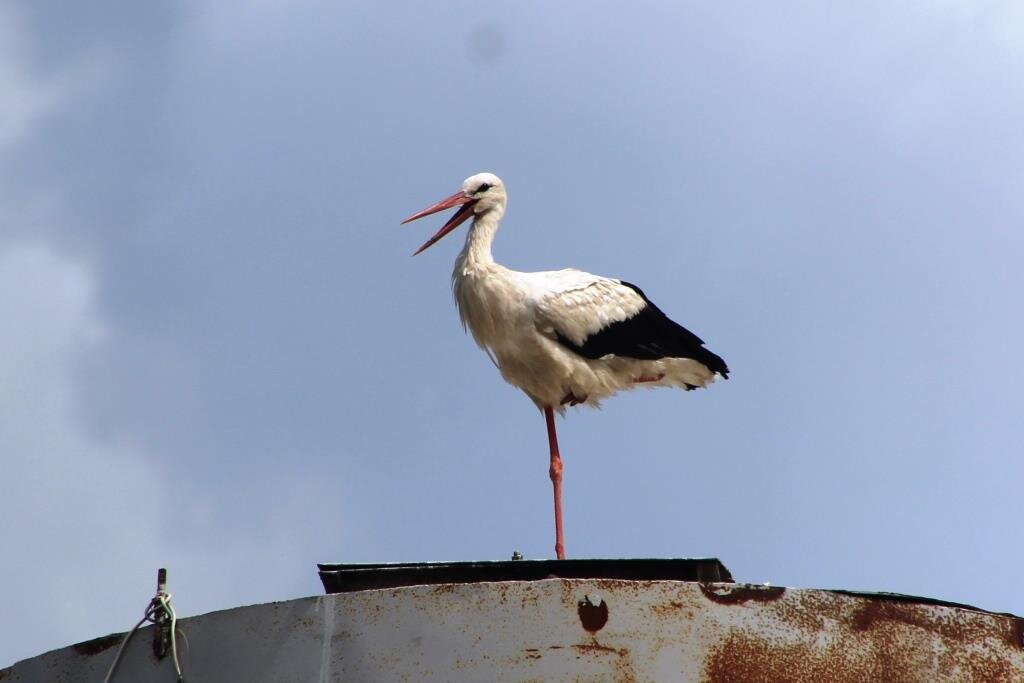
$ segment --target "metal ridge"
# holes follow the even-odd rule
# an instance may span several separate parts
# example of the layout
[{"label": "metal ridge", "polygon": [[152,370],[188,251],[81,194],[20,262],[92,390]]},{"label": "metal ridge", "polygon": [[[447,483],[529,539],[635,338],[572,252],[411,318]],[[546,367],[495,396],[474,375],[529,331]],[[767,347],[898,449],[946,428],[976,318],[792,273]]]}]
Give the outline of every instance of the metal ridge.
[{"label": "metal ridge", "polygon": [[609,579],[643,581],[674,581],[733,582],[732,573],[716,558],[663,559],[659,558],[619,559],[526,560],[355,564],[318,564],[319,574],[327,594],[417,585],[450,584],[507,581],[533,581],[554,578],[589,579]]}]

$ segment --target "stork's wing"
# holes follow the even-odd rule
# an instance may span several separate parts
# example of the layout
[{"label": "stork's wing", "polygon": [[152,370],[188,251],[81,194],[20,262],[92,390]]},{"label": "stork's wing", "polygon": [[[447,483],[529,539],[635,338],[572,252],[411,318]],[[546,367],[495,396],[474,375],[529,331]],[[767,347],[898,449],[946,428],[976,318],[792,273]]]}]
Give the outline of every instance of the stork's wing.
[{"label": "stork's wing", "polygon": [[666,358],[687,358],[696,360],[724,377],[728,377],[728,368],[723,359],[704,347],[699,337],[670,319],[635,286],[627,282],[600,277],[577,271],[538,274],[548,276],[550,290],[538,297],[535,309],[536,322],[540,331],[583,357],[595,359],[610,355],[647,360]]}]

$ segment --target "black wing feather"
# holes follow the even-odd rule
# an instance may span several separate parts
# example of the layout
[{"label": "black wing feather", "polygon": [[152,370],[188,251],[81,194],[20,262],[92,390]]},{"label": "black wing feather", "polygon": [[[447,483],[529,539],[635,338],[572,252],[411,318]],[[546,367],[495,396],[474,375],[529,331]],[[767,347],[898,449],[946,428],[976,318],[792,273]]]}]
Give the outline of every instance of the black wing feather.
[{"label": "black wing feather", "polygon": [[621,280],[622,285],[629,287],[645,301],[646,305],[630,318],[610,325],[586,338],[582,345],[577,345],[556,330],[557,340],[563,345],[585,358],[596,359],[609,354],[643,360],[655,360],[663,358],[687,358],[696,360],[727,379],[729,370],[724,360],[703,346],[704,342],[696,335],[670,319],[633,284]]}]

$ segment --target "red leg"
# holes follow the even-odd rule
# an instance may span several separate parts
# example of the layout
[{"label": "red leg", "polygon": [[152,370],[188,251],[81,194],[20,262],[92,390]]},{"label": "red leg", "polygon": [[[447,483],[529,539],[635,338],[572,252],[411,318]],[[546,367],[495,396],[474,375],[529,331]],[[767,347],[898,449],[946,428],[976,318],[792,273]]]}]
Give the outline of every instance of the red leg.
[{"label": "red leg", "polygon": [[558,448],[553,411],[552,407],[545,407],[544,412],[547,428],[550,452],[550,462],[549,475],[553,485],[556,540],[555,549],[557,559],[565,559],[563,529],[562,519],[561,488],[563,467]]},{"label": "red leg", "polygon": [[635,383],[640,383],[657,382],[661,380],[665,377],[665,373],[659,373],[658,375],[650,376],[642,376],[633,381]]}]

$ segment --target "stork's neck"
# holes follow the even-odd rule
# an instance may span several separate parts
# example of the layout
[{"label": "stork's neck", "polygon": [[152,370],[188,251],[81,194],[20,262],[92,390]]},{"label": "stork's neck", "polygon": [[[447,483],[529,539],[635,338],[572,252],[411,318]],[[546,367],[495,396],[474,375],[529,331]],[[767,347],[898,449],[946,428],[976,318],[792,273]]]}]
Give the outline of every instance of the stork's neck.
[{"label": "stork's neck", "polygon": [[460,254],[458,260],[463,266],[471,268],[493,264],[494,260],[491,251],[491,246],[505,209],[503,205],[497,205],[475,216],[467,235],[465,247]]}]

